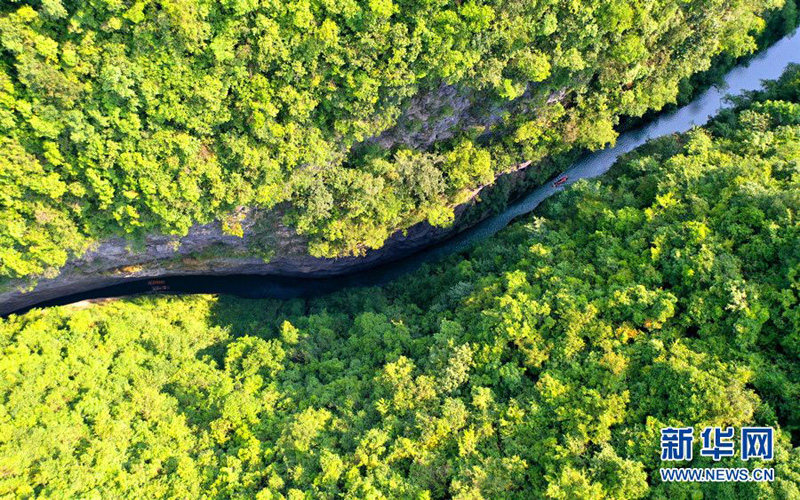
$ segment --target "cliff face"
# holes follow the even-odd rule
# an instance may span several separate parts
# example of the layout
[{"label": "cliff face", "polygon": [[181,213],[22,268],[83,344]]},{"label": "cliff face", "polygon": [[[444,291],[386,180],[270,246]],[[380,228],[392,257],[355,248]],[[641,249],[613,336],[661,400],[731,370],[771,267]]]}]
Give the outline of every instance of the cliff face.
[{"label": "cliff face", "polygon": [[259,214],[249,213],[244,219],[242,237],[225,234],[220,223],[194,226],[182,239],[164,235],[150,235],[141,243],[135,246],[121,238],[109,239],[96,244],[80,257],[70,261],[54,279],[39,279],[35,284],[22,280],[9,284],[0,295],[0,314],[6,314],[47,300],[117,284],[127,280],[153,277],[183,275],[218,275],[245,274],[322,277],[349,274],[406,256],[444,239],[465,228],[464,215],[475,201],[456,207],[456,223],[448,228],[438,228],[426,223],[420,223],[403,232],[393,234],[380,249],[368,251],[363,257],[318,258],[308,255],[304,239],[285,226],[276,224],[269,238],[275,242],[274,255],[268,262],[249,251],[249,241],[256,236],[255,221]]},{"label": "cliff face", "polygon": [[[0,315],[58,297],[105,287],[129,280],[160,276],[253,274],[288,276],[332,276],[348,274],[401,258],[443,240],[485,217],[488,213],[473,214],[466,224],[464,215],[476,202],[480,193],[492,186],[482,186],[473,191],[471,200],[455,209],[455,223],[449,228],[438,228],[424,222],[393,234],[380,249],[367,251],[362,257],[316,258],[308,254],[306,240],[292,229],[281,224],[279,214],[267,214],[245,209],[242,223],[243,237],[226,234],[220,222],[193,226],[185,237],[153,234],[136,244],[122,238],[112,238],[96,243],[80,257],[70,260],[56,278],[40,278],[35,281],[19,280],[6,284],[0,292]],[[477,125],[488,131],[490,126],[498,121],[502,108],[475,110],[474,96],[464,95],[454,86],[442,84],[439,88],[419,95],[411,99],[397,125],[369,141],[376,142],[387,148],[402,145],[416,149],[427,149],[435,142],[449,138],[458,130]],[[254,255],[252,240],[260,241],[256,246],[262,246],[265,239],[269,241],[271,256],[267,259]],[[528,162],[512,168],[510,173],[500,175],[510,177],[514,186],[523,178]],[[264,218],[272,219],[265,227]]]},{"label": "cliff face", "polygon": [[542,106],[564,101],[567,93],[567,86],[548,94],[543,94],[531,83],[521,97],[511,101],[493,101],[470,90],[442,83],[438,88],[422,92],[410,99],[396,125],[366,141],[376,143],[386,149],[402,146],[417,150],[427,150],[437,142],[452,138],[456,133],[473,127],[481,129],[481,133],[489,133],[492,126],[502,122],[504,113],[529,112]]},{"label": "cliff face", "polygon": [[419,150],[426,150],[438,141],[449,139],[458,131],[473,127],[479,127],[486,131],[493,125],[501,121],[501,113],[514,106],[514,102],[506,102],[501,105],[496,104],[486,109],[475,105],[479,99],[469,90],[461,90],[454,86],[443,83],[436,89],[418,94],[408,102],[396,126],[390,128],[379,135],[366,141],[379,144],[387,150],[399,145]]}]

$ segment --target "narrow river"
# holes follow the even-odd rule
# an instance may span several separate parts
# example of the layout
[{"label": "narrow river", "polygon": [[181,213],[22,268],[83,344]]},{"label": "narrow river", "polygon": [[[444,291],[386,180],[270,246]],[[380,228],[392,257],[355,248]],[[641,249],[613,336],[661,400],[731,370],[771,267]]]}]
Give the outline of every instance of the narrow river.
[{"label": "narrow river", "polygon": [[[549,182],[511,205],[503,212],[491,217],[446,241],[396,261],[350,275],[324,278],[296,278],[256,275],[158,277],[170,293],[222,293],[248,298],[271,298],[284,299],[318,296],[346,288],[381,285],[417,269],[423,264],[463,251],[495,234],[516,218],[533,210],[545,199],[560,190]],[[648,125],[621,135],[613,147],[588,155],[570,167],[565,173],[569,178],[568,184],[580,179],[596,177],[606,172],[619,157],[652,139],[663,135],[683,132],[704,124],[722,108],[728,104],[724,96],[760,89],[762,80],[778,78],[789,63],[800,63],[800,34],[796,33],[784,38],[746,64],[736,68],[726,75],[722,88],[711,88],[691,103],[671,113],[661,115]],[[22,312],[30,308],[67,304],[93,298],[115,297],[145,293],[152,290],[147,279],[136,278],[124,283],[42,302],[15,312]]]}]

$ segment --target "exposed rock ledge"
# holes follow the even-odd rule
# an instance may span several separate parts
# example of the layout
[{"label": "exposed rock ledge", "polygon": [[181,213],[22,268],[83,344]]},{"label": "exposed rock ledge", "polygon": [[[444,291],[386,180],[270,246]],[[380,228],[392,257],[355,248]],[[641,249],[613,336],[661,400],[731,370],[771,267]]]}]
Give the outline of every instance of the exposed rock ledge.
[{"label": "exposed rock ledge", "polygon": [[454,227],[443,229],[423,223],[411,227],[405,234],[398,232],[388,239],[382,248],[368,251],[363,257],[317,258],[304,254],[291,244],[301,238],[282,227],[291,237],[281,243],[286,252],[279,252],[268,262],[253,256],[231,257],[211,257],[199,259],[192,256],[211,248],[227,249],[232,253],[242,253],[246,247],[247,235],[243,238],[223,234],[219,223],[194,226],[187,235],[177,241],[168,236],[154,235],[147,238],[143,248],[134,251],[123,239],[107,240],[90,250],[80,258],[70,261],[56,278],[39,280],[31,291],[24,291],[30,284],[21,280],[12,290],[0,293],[0,314],[5,314],[58,297],[105,287],[133,279],[164,276],[252,274],[290,276],[334,276],[352,273],[400,258],[446,238],[455,231]]},{"label": "exposed rock ledge", "polygon": [[[22,280],[12,284],[0,293],[0,316],[52,299],[106,287],[134,279],[168,276],[249,274],[297,277],[325,277],[349,274],[402,258],[443,240],[479,221],[489,215],[485,210],[479,217],[470,217],[470,224],[465,223],[465,213],[476,204],[477,194],[482,190],[477,188],[471,201],[455,208],[455,224],[447,228],[438,228],[424,222],[393,234],[380,249],[370,250],[362,257],[318,258],[308,255],[305,240],[289,228],[278,224],[275,237],[279,245],[273,258],[268,262],[248,254],[248,237],[253,234],[254,217],[250,214],[243,223],[244,237],[225,234],[219,222],[193,227],[186,236],[181,238],[165,235],[151,235],[136,249],[124,238],[113,238],[97,244],[80,257],[69,261],[56,278],[38,280],[31,290],[30,282]],[[515,185],[523,178],[528,162],[507,174]]]}]

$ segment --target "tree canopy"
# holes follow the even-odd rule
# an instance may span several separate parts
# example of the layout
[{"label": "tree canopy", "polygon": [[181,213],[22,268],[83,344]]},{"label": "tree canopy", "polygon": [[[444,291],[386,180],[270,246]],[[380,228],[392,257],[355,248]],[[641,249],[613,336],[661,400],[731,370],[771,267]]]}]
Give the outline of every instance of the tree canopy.
[{"label": "tree canopy", "polygon": [[[24,496],[315,498],[617,498],[798,498],[800,492],[800,221],[800,67],[795,66],[765,90],[742,98],[705,128],[656,140],[626,156],[603,178],[579,182],[545,203],[541,210],[468,252],[429,266],[386,287],[350,290],[310,301],[241,300],[230,297],[142,297],[89,306],[41,309],[0,321],[0,494]],[[775,461],[768,463],[725,458],[720,465],[776,468],[775,481],[766,483],[662,483],[658,477],[660,428],[755,425],[776,427]],[[712,466],[712,459],[695,454],[692,467]]]}]

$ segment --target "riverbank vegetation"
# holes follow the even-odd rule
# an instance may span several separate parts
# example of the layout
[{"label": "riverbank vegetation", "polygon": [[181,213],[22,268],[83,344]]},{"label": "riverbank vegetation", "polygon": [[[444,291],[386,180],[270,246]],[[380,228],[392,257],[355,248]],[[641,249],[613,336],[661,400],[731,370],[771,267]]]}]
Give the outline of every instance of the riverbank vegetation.
[{"label": "riverbank vegetation", "polygon": [[[283,220],[309,239],[309,251],[318,257],[355,254],[380,246],[392,232],[425,220],[440,226],[453,222],[453,206],[503,171],[525,160],[536,161],[575,148],[598,148],[614,140],[618,118],[656,110],[686,93],[690,75],[708,69],[711,58],[724,53],[731,59],[754,50],[758,42],[797,24],[796,3],[777,0],[521,2],[517,0],[396,2],[391,0],[269,2],[184,0],[90,1],[84,2],[11,0],[0,6],[0,279],[55,274],[70,256],[81,253],[90,241],[119,234],[136,239],[155,231],[183,235],[194,224],[221,220],[226,231],[241,235],[240,207],[255,207],[283,214]],[[445,89],[456,89],[457,103],[441,98],[433,122],[454,112],[451,104],[462,103],[451,129],[424,147],[399,141],[388,145],[372,139],[387,130],[414,126],[403,113],[415,95],[431,96],[434,103]]]},{"label": "riverbank vegetation", "polygon": [[[603,178],[580,182],[546,202],[537,213],[463,255],[450,257],[382,288],[356,289],[309,301],[248,301],[226,297],[141,297],[81,308],[52,308],[1,321],[0,332],[0,494],[25,496],[313,498],[731,498],[792,499],[800,497],[800,180],[800,67],[795,66],[765,91],[742,98],[703,129],[658,139],[624,157]],[[658,477],[661,427],[736,427],[751,425],[776,427],[775,460],[742,462],[736,456],[717,463],[696,453],[691,466],[775,467],[774,483],[662,483]]]}]

